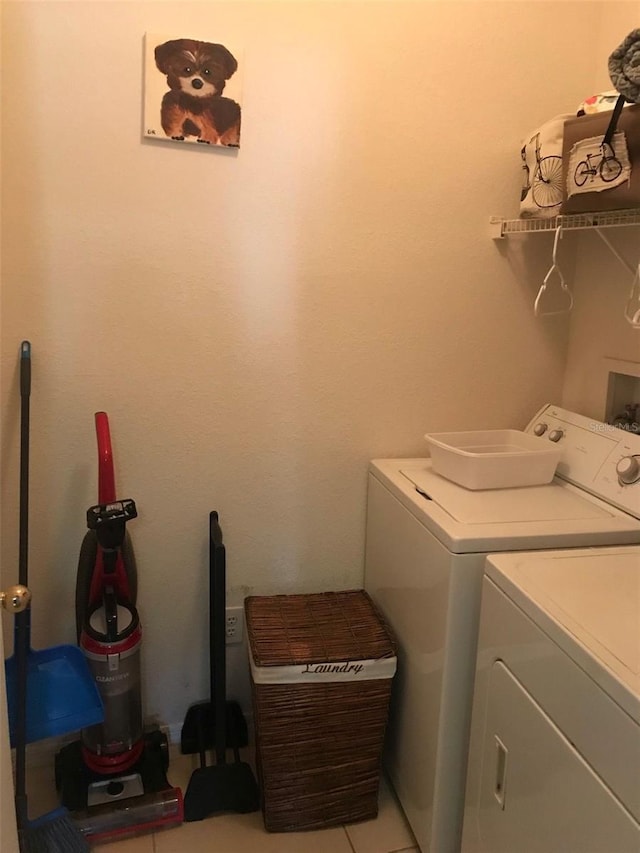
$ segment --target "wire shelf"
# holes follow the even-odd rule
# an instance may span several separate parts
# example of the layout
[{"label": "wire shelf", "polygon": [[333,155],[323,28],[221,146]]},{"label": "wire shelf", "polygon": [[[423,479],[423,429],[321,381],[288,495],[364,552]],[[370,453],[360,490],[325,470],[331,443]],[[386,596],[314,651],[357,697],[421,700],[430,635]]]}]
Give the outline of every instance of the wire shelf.
[{"label": "wire shelf", "polygon": [[511,235],[555,231],[561,224],[563,231],[640,225],[640,209],[627,209],[621,210],[562,215],[548,219],[505,219],[498,217],[490,217],[491,235],[494,239],[501,239]]}]

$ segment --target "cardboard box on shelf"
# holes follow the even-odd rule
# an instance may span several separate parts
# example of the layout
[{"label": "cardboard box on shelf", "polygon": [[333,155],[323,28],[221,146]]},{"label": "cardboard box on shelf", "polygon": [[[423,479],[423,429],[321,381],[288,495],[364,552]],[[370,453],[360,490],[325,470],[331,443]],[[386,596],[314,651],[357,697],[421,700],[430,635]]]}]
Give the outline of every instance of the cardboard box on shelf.
[{"label": "cardboard box on shelf", "polygon": [[[573,171],[570,166],[572,148],[582,140],[593,138],[603,138],[608,128],[612,113],[605,112],[568,119],[564,126],[563,153],[563,186],[564,198],[561,208],[561,214],[614,210],[632,208],[640,208],[640,105],[633,105],[624,107],[618,121],[616,132],[625,134],[630,172],[627,179],[617,185],[595,191],[584,191],[589,182],[582,185],[581,192],[569,194],[568,189],[575,188],[575,162]],[[585,179],[600,187],[604,186],[603,182],[597,180],[598,176],[585,176]],[[599,159],[594,156],[590,166],[599,171]],[[624,161],[622,153],[619,160]]]}]

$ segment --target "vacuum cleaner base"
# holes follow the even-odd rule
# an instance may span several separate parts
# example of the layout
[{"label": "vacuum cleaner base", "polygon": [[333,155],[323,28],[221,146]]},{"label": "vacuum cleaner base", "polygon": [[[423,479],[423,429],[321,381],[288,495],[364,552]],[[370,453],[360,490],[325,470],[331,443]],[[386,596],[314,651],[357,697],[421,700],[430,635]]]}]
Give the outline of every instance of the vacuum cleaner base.
[{"label": "vacuum cleaner base", "polygon": [[55,757],[55,780],[62,802],[85,837],[93,842],[122,837],[182,823],[184,819],[183,797],[179,788],[173,788],[168,781],[166,773],[169,764],[167,737],[157,729],[145,734],[141,756],[137,763],[124,774],[100,775],[89,769],[83,761],[81,740],[75,741],[62,749]]},{"label": "vacuum cleaner base", "polygon": [[167,779],[166,772],[168,768],[168,744],[166,736],[157,729],[145,734],[141,757],[125,774],[119,773],[108,775],[95,773],[86,766],[82,756],[82,745],[79,740],[67,745],[55,757],[55,775],[56,787],[61,796],[62,805],[72,812],[84,810],[96,804],[100,797],[98,792],[103,789],[105,797],[104,802],[116,802],[126,800],[144,793],[154,793],[171,788]]},{"label": "vacuum cleaner base", "polygon": [[145,794],[112,804],[95,806],[85,810],[72,813],[72,818],[76,826],[90,844],[116,840],[181,824],[184,818],[183,794],[179,788],[169,788],[162,791]]}]

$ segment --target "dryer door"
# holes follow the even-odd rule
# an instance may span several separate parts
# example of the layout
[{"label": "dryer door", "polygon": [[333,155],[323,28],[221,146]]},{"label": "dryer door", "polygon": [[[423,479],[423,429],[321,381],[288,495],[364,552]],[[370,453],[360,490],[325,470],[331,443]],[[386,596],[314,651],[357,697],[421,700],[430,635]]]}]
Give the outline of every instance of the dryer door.
[{"label": "dryer door", "polygon": [[483,849],[492,853],[548,853],[553,850],[569,853],[591,853],[608,850],[618,853],[637,853],[640,848],[640,826],[626,810],[532,697],[500,660],[492,667],[484,737],[481,787],[477,820]]}]

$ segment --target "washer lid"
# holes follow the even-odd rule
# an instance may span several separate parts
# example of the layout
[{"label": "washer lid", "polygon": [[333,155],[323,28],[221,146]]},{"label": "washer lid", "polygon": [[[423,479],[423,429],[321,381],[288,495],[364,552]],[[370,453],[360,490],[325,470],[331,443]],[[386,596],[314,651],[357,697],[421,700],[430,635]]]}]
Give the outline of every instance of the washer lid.
[{"label": "washer lid", "polygon": [[422,494],[427,496],[448,512],[456,520],[469,525],[499,522],[503,523],[612,518],[612,514],[609,510],[583,497],[577,492],[571,491],[557,480],[548,485],[473,491],[460,486],[434,473],[430,462],[417,468],[401,468],[401,472]]},{"label": "washer lid", "polygon": [[500,551],[528,551],[540,548],[551,549],[556,548],[632,544],[640,543],[640,520],[558,477],[549,485],[479,491],[468,490],[436,474],[429,459],[389,459],[370,462],[370,475],[377,480],[424,526],[453,554],[494,553]]},{"label": "washer lid", "polygon": [[631,547],[493,555],[487,559],[486,573],[510,598],[548,633],[585,670],[630,713],[638,719],[640,714],[640,546]]}]

